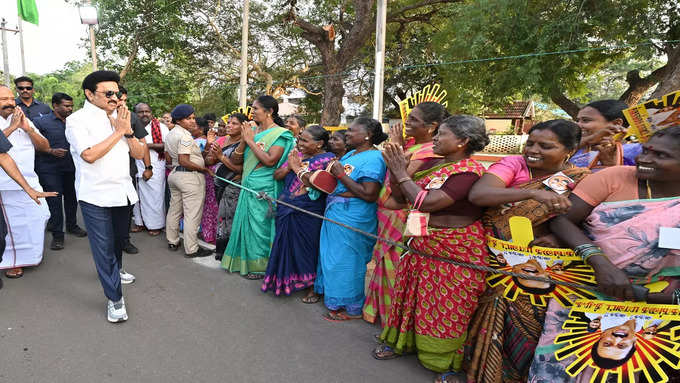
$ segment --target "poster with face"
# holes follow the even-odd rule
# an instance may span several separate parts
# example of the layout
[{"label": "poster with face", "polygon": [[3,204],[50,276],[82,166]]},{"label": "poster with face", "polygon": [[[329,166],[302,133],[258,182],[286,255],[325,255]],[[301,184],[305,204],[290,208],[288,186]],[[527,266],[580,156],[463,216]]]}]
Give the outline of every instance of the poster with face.
[{"label": "poster with face", "polygon": [[629,127],[626,136],[628,137],[633,136],[637,138],[642,142],[647,141],[652,134],[658,130],[679,124],[680,122],[680,91],[676,91],[665,95],[661,98],[648,101],[644,103],[624,110],[623,113],[629,123]]},{"label": "poster with face", "polygon": [[[595,286],[594,271],[569,249],[548,248],[535,246],[531,247],[521,246],[489,236],[487,238],[490,251],[490,266],[500,270],[536,277],[549,278],[558,281],[575,283],[590,286]],[[490,287],[496,288],[500,286],[504,287],[504,297],[512,301],[516,300],[520,295],[527,295],[533,305],[545,307],[549,299],[553,298],[564,307],[568,307],[572,305],[574,299],[596,299],[595,295],[590,291],[552,283],[498,274],[493,274],[487,277],[487,282]]]},{"label": "poster with face", "polygon": [[574,183],[574,181],[561,171],[551,176],[543,182],[548,187],[555,192],[559,194],[563,194],[569,190],[569,185]]},{"label": "poster with face", "polygon": [[577,300],[572,307],[568,318],[562,325],[563,332],[555,338],[555,344],[559,347],[555,353],[557,361],[570,361],[564,368],[571,377],[590,377],[589,381],[593,383],[618,382],[667,382],[670,377],[680,375],[680,305],[657,305],[632,302],[619,302],[588,300]]}]

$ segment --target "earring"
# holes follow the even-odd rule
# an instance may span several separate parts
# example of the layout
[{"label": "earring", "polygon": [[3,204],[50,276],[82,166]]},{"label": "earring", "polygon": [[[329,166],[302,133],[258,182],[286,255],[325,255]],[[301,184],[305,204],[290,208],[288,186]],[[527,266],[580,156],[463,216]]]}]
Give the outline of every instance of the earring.
[{"label": "earring", "polygon": [[369,139],[369,137],[365,137],[365,140],[368,141]]},{"label": "earring", "polygon": [[462,148],[464,146],[462,144],[458,144],[457,146],[458,148]]}]

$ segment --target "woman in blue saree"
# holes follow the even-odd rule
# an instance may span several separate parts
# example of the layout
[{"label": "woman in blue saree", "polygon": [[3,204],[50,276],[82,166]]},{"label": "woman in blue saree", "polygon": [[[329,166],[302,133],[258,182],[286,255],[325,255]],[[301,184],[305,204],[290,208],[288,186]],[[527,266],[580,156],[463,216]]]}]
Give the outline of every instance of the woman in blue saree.
[{"label": "woman in blue saree", "polygon": [[[346,134],[347,144],[355,149],[333,164],[331,171],[339,180],[338,186],[327,200],[326,217],[373,234],[377,233],[377,199],[387,170],[381,152],[374,147],[384,141],[387,137],[378,121],[368,118],[358,118],[351,124]],[[330,321],[341,321],[361,318],[365,294],[364,290],[366,266],[370,260],[376,240],[330,222],[324,221],[321,231],[320,244],[320,266],[315,285],[316,292],[324,295],[324,303],[329,310],[323,317]]]},{"label": "woman in blue saree", "polygon": [[[301,300],[305,303],[315,303],[319,301],[319,296],[314,294],[313,287],[316,275],[319,255],[319,237],[323,220],[278,203],[276,215],[276,232],[264,280],[261,288],[263,292],[271,291],[278,296],[282,294],[289,295],[296,291],[309,288],[308,295]],[[312,172],[326,168],[336,155],[326,151],[329,139],[329,133],[319,125],[312,125],[298,135],[298,151],[292,150],[288,157],[288,162],[274,172],[274,178],[284,181],[285,185],[279,197],[280,200],[323,216],[326,203],[326,195],[310,185],[310,177]]]},{"label": "woman in blue saree", "polygon": [[[252,109],[253,121],[258,125],[256,130],[245,124],[242,129],[241,142],[232,155],[233,162],[237,165],[243,164],[242,185],[250,189],[266,193],[270,196],[277,199],[282,187],[282,182],[274,179],[273,172],[283,164],[293,146],[294,139],[290,131],[282,127],[283,122],[278,115],[278,104],[272,96],[259,96],[253,104]],[[241,190],[229,240],[222,261],[222,267],[230,272],[238,272],[247,279],[262,279],[266,269],[275,232],[274,214],[269,202],[248,191]]]}]

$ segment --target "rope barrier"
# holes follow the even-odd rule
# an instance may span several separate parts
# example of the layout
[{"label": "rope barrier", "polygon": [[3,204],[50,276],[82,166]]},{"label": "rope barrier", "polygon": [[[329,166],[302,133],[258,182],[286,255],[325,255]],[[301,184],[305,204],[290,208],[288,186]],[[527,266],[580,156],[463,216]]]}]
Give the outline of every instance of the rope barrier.
[{"label": "rope barrier", "polygon": [[480,271],[531,280],[579,289],[599,292],[597,287],[562,281],[555,280],[550,278],[521,274],[497,269],[487,266],[473,264],[441,257],[434,255],[425,253],[402,243],[387,239],[326,217],[272,197],[265,192],[261,191],[257,191],[218,176],[213,176],[217,179],[251,193],[255,194],[258,199],[265,200],[272,204],[279,204],[314,217],[340,226],[360,234],[397,247],[426,258]]}]

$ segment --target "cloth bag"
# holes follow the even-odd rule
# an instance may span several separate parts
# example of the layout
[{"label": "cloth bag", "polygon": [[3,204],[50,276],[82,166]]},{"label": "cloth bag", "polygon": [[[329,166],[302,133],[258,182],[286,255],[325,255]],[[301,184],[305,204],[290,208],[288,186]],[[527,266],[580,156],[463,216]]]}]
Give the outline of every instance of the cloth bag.
[{"label": "cloth bag", "polygon": [[403,236],[408,237],[429,236],[428,226],[430,215],[429,213],[421,212],[419,210],[427,195],[427,190],[421,190],[416,197],[413,204],[413,208],[409,211]]}]

